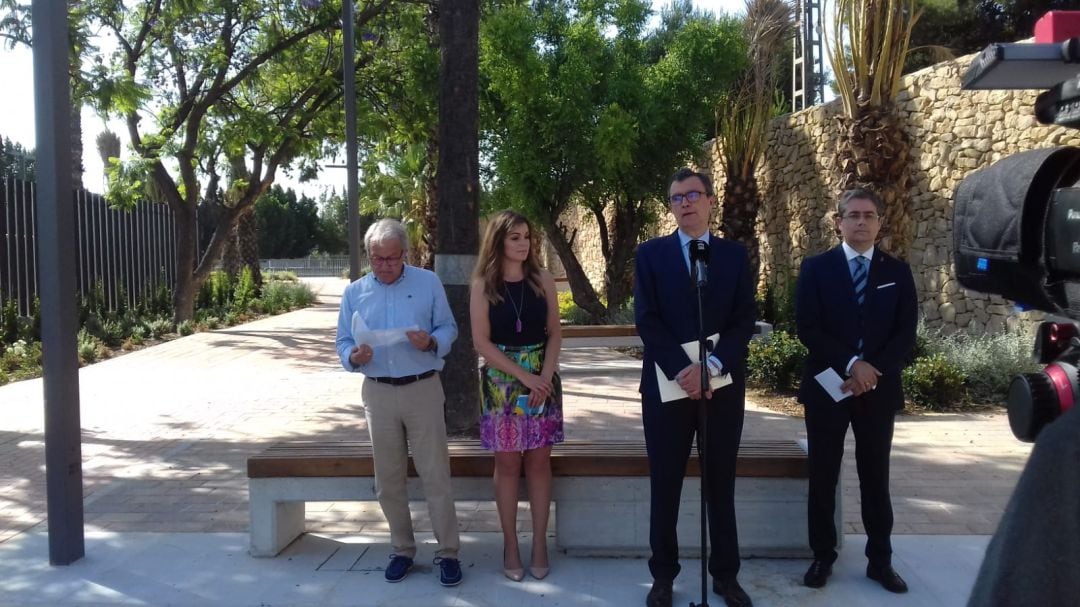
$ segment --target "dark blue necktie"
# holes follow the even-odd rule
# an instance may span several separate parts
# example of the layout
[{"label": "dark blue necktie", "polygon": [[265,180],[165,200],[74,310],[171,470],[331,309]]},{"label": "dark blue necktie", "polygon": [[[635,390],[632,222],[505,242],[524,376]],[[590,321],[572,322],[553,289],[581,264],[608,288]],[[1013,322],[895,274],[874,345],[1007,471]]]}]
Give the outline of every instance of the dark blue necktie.
[{"label": "dark blue necktie", "polygon": [[852,278],[856,300],[861,307],[865,300],[865,291],[867,284],[868,275],[866,258],[860,255],[856,257],[852,260]]},{"label": "dark blue necktie", "polygon": [[[865,257],[859,255],[851,260],[852,272],[852,279],[854,288],[855,299],[861,308],[865,300],[866,290],[868,275],[867,265],[868,261]],[[862,354],[863,340],[861,336],[858,340],[857,347],[860,358]]]}]

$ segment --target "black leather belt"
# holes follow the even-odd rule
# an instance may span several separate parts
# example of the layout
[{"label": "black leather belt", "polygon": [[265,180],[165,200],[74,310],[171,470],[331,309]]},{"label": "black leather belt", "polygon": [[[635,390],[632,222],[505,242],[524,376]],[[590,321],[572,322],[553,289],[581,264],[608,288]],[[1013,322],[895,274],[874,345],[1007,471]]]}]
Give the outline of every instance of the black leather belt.
[{"label": "black leather belt", "polygon": [[370,377],[368,378],[374,381],[380,383],[388,384],[394,386],[404,386],[432,376],[437,372],[434,370],[430,370],[417,375],[411,375],[400,377]]}]

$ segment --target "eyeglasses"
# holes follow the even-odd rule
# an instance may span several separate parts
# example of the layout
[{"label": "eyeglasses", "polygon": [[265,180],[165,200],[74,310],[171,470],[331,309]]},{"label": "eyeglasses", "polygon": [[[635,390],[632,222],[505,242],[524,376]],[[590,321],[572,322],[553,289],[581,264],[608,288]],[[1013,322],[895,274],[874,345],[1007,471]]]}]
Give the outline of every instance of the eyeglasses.
[{"label": "eyeglasses", "polygon": [[669,197],[669,203],[672,205],[679,205],[685,202],[695,203],[706,193],[701,191],[691,191],[684,194],[674,194]]},{"label": "eyeglasses", "polygon": [[404,253],[401,253],[396,256],[370,256],[371,265],[391,265],[402,260]]},{"label": "eyeglasses", "polygon": [[846,219],[857,222],[861,219],[871,222],[880,218],[879,214],[875,212],[851,212],[842,216],[842,219]]}]

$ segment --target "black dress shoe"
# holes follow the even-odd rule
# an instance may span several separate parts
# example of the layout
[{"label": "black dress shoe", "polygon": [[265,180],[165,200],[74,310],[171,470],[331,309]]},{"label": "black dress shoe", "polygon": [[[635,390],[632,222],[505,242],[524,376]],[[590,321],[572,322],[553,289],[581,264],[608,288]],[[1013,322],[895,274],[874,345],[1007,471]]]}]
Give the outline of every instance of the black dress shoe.
[{"label": "black dress shoe", "polygon": [[673,583],[669,581],[665,581],[655,580],[646,598],[646,607],[672,607],[673,597]]},{"label": "black dress shoe", "polygon": [[876,567],[868,564],[866,572],[868,578],[878,582],[887,590],[894,593],[905,593],[909,590],[906,582],[901,578],[891,566],[887,565],[883,567]]},{"label": "black dress shoe", "polygon": [[724,599],[728,607],[752,607],[753,603],[749,596],[741,587],[736,579],[722,580],[714,577],[713,584],[713,591]]},{"label": "black dress shoe", "polygon": [[805,586],[812,588],[820,588],[825,586],[829,577],[832,572],[832,564],[822,560],[815,559],[804,576],[803,582]]}]

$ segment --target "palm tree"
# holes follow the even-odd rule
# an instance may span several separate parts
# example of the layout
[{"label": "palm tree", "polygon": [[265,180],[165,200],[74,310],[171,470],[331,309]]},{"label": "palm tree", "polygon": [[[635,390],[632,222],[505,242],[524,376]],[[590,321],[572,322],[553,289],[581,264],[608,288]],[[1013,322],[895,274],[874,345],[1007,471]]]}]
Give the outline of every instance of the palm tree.
[{"label": "palm tree", "polygon": [[910,145],[894,106],[894,100],[900,88],[903,67],[910,43],[912,29],[919,15],[915,0],[837,0],[832,38],[827,41],[827,53],[835,75],[838,94],[843,104],[836,164],[841,170],[840,188],[866,187],[881,194],[886,205],[882,247],[904,258],[911,243],[911,220],[908,214],[908,194]]},{"label": "palm tree", "polygon": [[769,121],[780,112],[776,97],[777,69],[781,59],[785,41],[790,38],[793,29],[791,4],[789,0],[746,0],[746,14],[744,28],[750,59],[747,69],[733,89],[723,96],[716,112],[717,134],[715,141],[716,152],[725,166],[725,176],[721,230],[725,236],[741,243],[748,249],[752,272],[756,278],[759,265],[759,250],[755,224],[760,204],[758,184],[755,171],[764,150],[766,131]]}]

